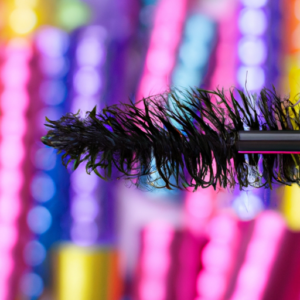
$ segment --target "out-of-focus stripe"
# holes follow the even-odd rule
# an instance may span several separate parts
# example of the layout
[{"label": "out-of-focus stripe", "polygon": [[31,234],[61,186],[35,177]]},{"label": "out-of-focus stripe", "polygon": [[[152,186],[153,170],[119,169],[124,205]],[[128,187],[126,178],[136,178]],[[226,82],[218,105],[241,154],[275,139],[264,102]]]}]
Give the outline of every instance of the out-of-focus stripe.
[{"label": "out-of-focus stripe", "polygon": [[1,115],[0,120],[0,226],[0,234],[1,238],[0,245],[1,260],[0,265],[0,299],[6,300],[11,298],[9,287],[9,280],[14,270],[18,263],[13,257],[13,250],[20,238],[20,233],[18,229],[18,221],[22,208],[22,202],[21,193],[24,187],[24,182],[23,165],[26,158],[24,141],[26,129],[26,113],[29,101],[27,90],[27,85],[29,77],[29,62],[32,52],[30,44],[26,39],[17,38],[9,41],[4,49],[4,59],[1,70],[1,79],[3,87],[0,102]]},{"label": "out-of-focus stripe", "polygon": [[246,252],[245,260],[241,267],[237,279],[235,289],[231,298],[231,300],[237,300],[241,299],[250,300],[257,300],[262,299],[264,291],[267,285],[268,279],[270,275],[271,269],[278,254],[278,252],[285,228],[285,224],[283,218],[277,212],[267,211],[258,216],[256,219],[252,236]]},{"label": "out-of-focus stripe", "polygon": [[[182,28],[185,17],[187,4],[188,0],[161,0],[157,7],[154,22],[154,26],[151,35],[148,51],[146,57],[145,64],[137,94],[137,100],[147,96],[164,92],[170,87],[170,76],[175,64],[177,50],[181,37]],[[143,106],[142,102],[139,106]]]},{"label": "out-of-focus stripe", "polygon": [[[290,92],[290,101],[296,103],[299,98],[300,84],[299,86],[300,78],[300,63],[299,59],[300,45],[300,0],[292,0],[285,3],[285,6],[283,20],[284,22],[283,27],[285,39],[284,45],[285,45],[283,61],[284,61],[284,69],[282,81],[282,88],[284,93]],[[281,204],[282,212],[286,220],[289,227],[293,230],[300,230],[300,189],[298,185],[294,184],[292,187],[285,187]]]},{"label": "out-of-focus stripe", "polygon": [[119,257],[117,252],[115,250],[107,248],[91,248],[82,247],[70,244],[62,245],[57,249],[57,251],[54,262],[54,283],[55,299],[60,300],[84,300],[89,299],[98,300],[109,300],[120,299],[121,296],[122,284],[120,279],[118,261]]}]

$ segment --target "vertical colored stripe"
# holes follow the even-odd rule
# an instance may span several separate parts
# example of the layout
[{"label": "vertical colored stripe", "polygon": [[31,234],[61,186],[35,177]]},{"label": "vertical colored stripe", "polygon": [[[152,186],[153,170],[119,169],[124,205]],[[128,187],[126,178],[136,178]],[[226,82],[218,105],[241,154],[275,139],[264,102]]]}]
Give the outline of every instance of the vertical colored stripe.
[{"label": "vertical colored stripe", "polygon": [[118,265],[118,255],[115,249],[91,247],[89,248],[76,246],[71,244],[67,244],[65,245],[61,245],[56,251],[56,263],[57,267],[53,276],[55,291],[55,297],[59,300],[84,300],[88,299],[99,300],[119,300],[120,296],[120,289],[121,283]]},{"label": "vertical colored stripe", "polygon": [[1,256],[0,283],[0,298],[4,300],[11,298],[13,291],[9,291],[9,281],[13,272],[14,268],[18,266],[18,258],[13,259],[12,254],[14,249],[18,242],[22,242],[20,238],[22,234],[18,229],[17,223],[23,208],[21,195],[25,185],[25,180],[23,166],[26,157],[24,141],[27,125],[26,114],[29,102],[27,90],[27,84],[29,77],[29,61],[31,57],[31,46],[26,39],[16,38],[9,41],[4,50],[3,64],[1,70],[1,78],[3,86],[1,97],[1,107],[0,130],[1,134],[0,149],[0,234],[1,238],[0,247]]},{"label": "vertical colored stripe", "polygon": [[153,28],[150,39],[149,47],[146,56],[145,64],[137,94],[137,100],[156,94],[164,92],[170,87],[170,77],[175,64],[177,50],[181,37],[182,28],[186,12],[187,4],[187,0],[161,0],[158,4],[156,11]]},{"label": "vertical colored stripe", "polygon": [[[297,102],[299,98],[300,84],[299,86],[300,78],[300,60],[299,62],[300,44],[299,40],[300,34],[300,0],[291,0],[286,3],[283,11],[284,29],[285,42],[284,55],[284,69],[282,82],[283,92],[290,92],[290,98],[291,102]],[[284,188],[282,203],[282,212],[286,220],[289,227],[294,230],[300,230],[300,207],[299,203],[300,195],[300,189],[298,185],[294,184],[293,186]]]}]

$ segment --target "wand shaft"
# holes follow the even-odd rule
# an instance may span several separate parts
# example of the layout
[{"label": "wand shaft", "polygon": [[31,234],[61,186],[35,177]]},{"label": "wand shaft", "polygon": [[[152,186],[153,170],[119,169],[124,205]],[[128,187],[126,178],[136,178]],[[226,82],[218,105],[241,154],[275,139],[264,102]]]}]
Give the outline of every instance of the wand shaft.
[{"label": "wand shaft", "polygon": [[239,153],[250,153],[273,154],[300,154],[300,131],[239,131],[238,134],[237,148]]}]

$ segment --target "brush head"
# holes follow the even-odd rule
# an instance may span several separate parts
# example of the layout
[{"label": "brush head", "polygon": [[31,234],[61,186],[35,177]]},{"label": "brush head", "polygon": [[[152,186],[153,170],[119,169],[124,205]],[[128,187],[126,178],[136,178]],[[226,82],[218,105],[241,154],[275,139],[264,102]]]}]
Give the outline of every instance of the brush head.
[{"label": "brush head", "polygon": [[299,172],[300,158],[299,154],[282,154],[274,155],[267,153],[239,153],[242,141],[240,137],[245,136],[245,131],[256,131],[271,133],[281,130],[291,132],[299,128],[300,120],[299,109],[288,100],[279,98],[275,90],[264,89],[256,96],[234,89],[227,92],[223,90],[212,91],[201,89],[191,89],[187,91],[173,90],[163,94],[142,99],[143,109],[132,103],[109,106],[100,113],[96,113],[96,107],[83,118],[76,114],[69,113],[56,121],[47,120],[50,130],[42,139],[43,143],[63,153],[62,158],[64,165],[68,165],[72,160],[75,170],[80,163],[86,162],[87,173],[94,171],[97,175],[106,180],[113,177],[122,177],[133,180],[137,186],[146,185],[157,188],[174,188],[185,189],[192,186],[195,190],[199,187],[233,187],[238,183],[241,189],[249,186],[272,188],[272,183],[290,184],[295,183],[300,184],[300,176]]}]

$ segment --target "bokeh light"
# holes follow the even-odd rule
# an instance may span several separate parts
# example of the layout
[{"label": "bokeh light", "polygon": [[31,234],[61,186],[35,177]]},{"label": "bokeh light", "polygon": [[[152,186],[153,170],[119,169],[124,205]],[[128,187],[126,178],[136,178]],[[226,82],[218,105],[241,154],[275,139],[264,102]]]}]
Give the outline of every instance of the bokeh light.
[{"label": "bokeh light", "polygon": [[9,223],[7,224],[17,221],[21,211],[21,207],[20,203],[16,204],[13,207],[11,204],[11,197],[10,199],[9,195],[2,195],[0,203],[0,219],[5,223]]},{"label": "bokeh light", "polygon": [[65,54],[68,48],[69,44],[69,38],[67,34],[63,31],[57,28],[48,26],[47,26],[40,28],[36,35],[36,43],[39,50],[40,51],[45,55],[56,58],[61,56]]},{"label": "bokeh light", "polygon": [[47,80],[43,81],[40,87],[40,96],[43,101],[48,105],[58,105],[62,103],[64,101],[67,94],[66,86],[62,80],[52,79],[54,80]]},{"label": "bokeh light", "polygon": [[21,279],[21,284],[20,282],[22,292],[27,296],[32,297],[36,297],[40,296],[43,290],[43,283],[42,278],[38,275],[34,273],[25,273]]},{"label": "bokeh light", "polygon": [[246,194],[248,193],[242,192],[238,197],[234,199],[232,206],[238,216],[243,220],[250,220],[257,216],[264,208],[264,206],[260,198],[256,196],[252,193]]},{"label": "bokeh light", "polygon": [[68,30],[72,30],[78,27],[82,26],[86,24],[90,18],[90,10],[88,6],[84,3],[80,1],[76,0],[64,0],[59,3],[60,7],[60,8],[56,17],[60,25]]},{"label": "bokeh light", "polygon": [[259,8],[263,7],[267,4],[268,0],[241,0],[242,3],[246,6],[253,8]]},{"label": "bokeh light", "polygon": [[35,266],[39,265],[45,260],[46,256],[46,250],[44,246],[40,243],[37,241],[32,241],[28,243],[27,244],[24,249],[24,254],[23,252],[25,262],[30,266]]},{"label": "bokeh light", "polygon": [[33,208],[28,212],[27,221],[29,227],[34,233],[41,234],[45,233],[50,227],[52,223],[52,217],[48,209],[42,206],[37,206]]},{"label": "bokeh light", "polygon": [[74,219],[79,222],[83,222],[91,220],[95,220],[99,212],[99,209],[98,204],[94,199],[93,197],[89,196],[82,196],[81,198],[78,196],[74,198],[71,212]]},{"label": "bokeh light", "polygon": [[34,11],[29,8],[23,7],[19,7],[21,8],[17,8],[11,13],[10,18],[10,23],[11,27],[16,33],[21,34],[26,34],[33,30],[37,23],[37,17]]},{"label": "bokeh light", "polygon": [[77,93],[78,93],[86,97],[95,95],[101,87],[101,80],[98,74],[94,68],[86,67],[84,67],[79,69],[75,75],[74,80],[74,87]]},{"label": "bokeh light", "polygon": [[262,65],[265,61],[267,55],[267,51],[266,46],[263,40],[259,39],[258,39],[245,38],[240,40],[238,47],[238,53],[242,63],[249,66],[258,65]]},{"label": "bokeh light", "polygon": [[105,57],[105,50],[97,38],[93,37],[87,37],[80,45],[76,50],[76,54],[77,62],[79,66],[97,66],[104,63]]},{"label": "bokeh light", "polygon": [[56,191],[55,183],[54,182],[52,178],[48,175],[44,173],[36,173],[32,179],[31,186],[31,192],[32,196],[36,201],[43,202],[49,201],[54,195]]},{"label": "bokeh light", "polygon": [[241,13],[239,17],[239,28],[243,35],[261,35],[266,32],[267,26],[267,17],[265,13],[262,10],[258,9],[253,9],[247,8],[249,9],[244,9]]},{"label": "bokeh light", "polygon": [[15,5],[18,7],[29,7],[33,8],[37,6],[38,2],[38,0],[14,0]]},{"label": "bokeh light", "polygon": [[[0,233],[3,238],[2,239],[0,243],[1,250],[5,253],[5,250],[9,252],[10,251],[12,250],[16,243],[18,238],[18,234],[16,228],[12,227],[9,223],[5,224],[2,220],[2,224],[0,226]],[[1,272],[5,273],[7,271],[4,269],[3,268]]]},{"label": "bokeh light", "polygon": [[71,232],[71,237],[75,244],[82,246],[90,246],[96,243],[98,236],[99,232],[98,231],[98,227],[96,223],[92,221],[88,220],[86,223],[85,219],[83,222],[79,221],[76,218],[76,223],[72,225]]},{"label": "bokeh light", "polygon": [[258,90],[264,87],[265,81],[265,74],[263,68],[259,67],[249,67],[243,66],[239,68],[237,72],[237,76],[239,84],[244,88],[247,83],[247,88],[250,90]]},{"label": "bokeh light", "polygon": [[53,57],[41,58],[40,61],[40,65],[42,72],[52,78],[55,77],[62,77],[66,75],[68,71],[69,67],[68,61],[62,57],[58,56],[59,57]]},{"label": "bokeh light", "polygon": [[51,170],[55,167],[56,163],[56,158],[57,160],[56,154],[55,154],[53,149],[49,148],[39,148],[41,149],[37,149],[32,159],[34,164],[36,168],[43,170],[47,170],[47,171]]}]

